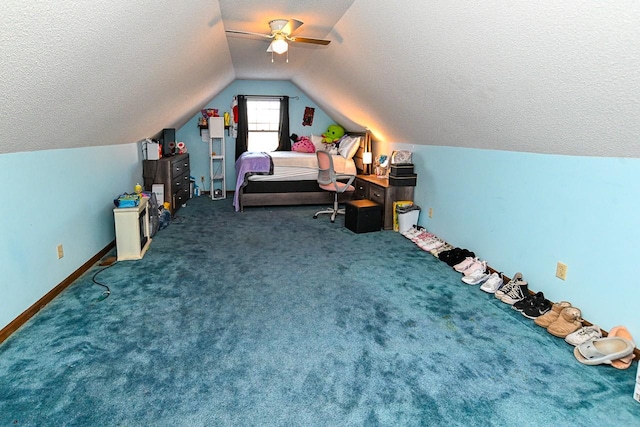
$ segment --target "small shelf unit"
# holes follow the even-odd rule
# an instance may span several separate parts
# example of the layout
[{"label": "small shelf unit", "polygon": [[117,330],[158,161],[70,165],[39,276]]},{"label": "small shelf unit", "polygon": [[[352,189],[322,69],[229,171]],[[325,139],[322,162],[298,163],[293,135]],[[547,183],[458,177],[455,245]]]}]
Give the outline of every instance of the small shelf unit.
[{"label": "small shelf unit", "polygon": [[117,261],[128,260],[135,260],[143,258],[151,242],[150,232],[149,209],[147,198],[140,198],[138,206],[129,208],[113,208],[115,226],[117,257]]},{"label": "small shelf unit", "polygon": [[226,199],[225,149],[224,124],[224,118],[220,117],[209,117],[209,132],[210,136],[209,140],[210,170],[210,196],[212,200]]}]

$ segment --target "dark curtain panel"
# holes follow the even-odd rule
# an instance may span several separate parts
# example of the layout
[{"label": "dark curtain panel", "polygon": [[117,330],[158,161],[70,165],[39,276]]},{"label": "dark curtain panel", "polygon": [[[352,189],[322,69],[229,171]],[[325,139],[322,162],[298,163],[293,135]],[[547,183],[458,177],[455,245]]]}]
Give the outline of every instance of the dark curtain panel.
[{"label": "dark curtain panel", "polygon": [[247,151],[248,145],[248,130],[247,107],[247,101],[246,96],[240,95],[237,96],[238,110],[238,122],[237,129],[236,146],[235,159],[237,160],[243,153]]},{"label": "dark curtain panel", "polygon": [[279,143],[277,151],[291,151],[291,142],[289,132],[290,132],[289,125],[289,96],[282,96],[280,103],[280,112],[279,135]]}]

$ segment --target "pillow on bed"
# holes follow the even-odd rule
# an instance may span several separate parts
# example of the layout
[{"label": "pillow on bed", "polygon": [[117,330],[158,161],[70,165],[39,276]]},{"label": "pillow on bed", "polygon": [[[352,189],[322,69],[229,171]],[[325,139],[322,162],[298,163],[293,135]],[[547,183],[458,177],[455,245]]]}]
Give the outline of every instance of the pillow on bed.
[{"label": "pillow on bed", "polygon": [[311,135],[311,140],[314,146],[316,151],[326,150],[326,146],[322,141],[323,137],[321,136]]},{"label": "pillow on bed", "polygon": [[348,160],[352,158],[356,153],[359,147],[360,143],[360,136],[355,136],[345,135],[340,139],[338,151],[341,156]]},{"label": "pillow on bed", "polygon": [[292,145],[291,150],[292,151],[308,153],[315,153],[316,149],[314,145],[311,140],[307,137],[299,137],[297,141]]}]

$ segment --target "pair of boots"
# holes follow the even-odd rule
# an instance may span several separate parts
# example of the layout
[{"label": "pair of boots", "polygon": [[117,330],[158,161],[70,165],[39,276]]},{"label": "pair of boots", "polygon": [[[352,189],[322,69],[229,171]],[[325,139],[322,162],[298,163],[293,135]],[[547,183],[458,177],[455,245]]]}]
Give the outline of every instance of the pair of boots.
[{"label": "pair of boots", "polygon": [[572,307],[570,303],[565,301],[554,303],[551,310],[543,315],[535,319],[535,324],[546,328],[548,332],[557,337],[563,338],[582,327],[581,311],[577,307]]}]

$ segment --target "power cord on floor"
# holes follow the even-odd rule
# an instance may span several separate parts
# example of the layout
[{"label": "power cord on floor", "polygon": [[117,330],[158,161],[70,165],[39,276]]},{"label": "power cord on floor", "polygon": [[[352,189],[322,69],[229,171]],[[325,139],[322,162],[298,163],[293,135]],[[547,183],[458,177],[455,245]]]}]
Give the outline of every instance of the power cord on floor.
[{"label": "power cord on floor", "polygon": [[110,296],[110,288],[106,285],[97,281],[96,278],[98,274],[111,267],[115,265],[118,262],[114,262],[98,271],[93,275],[92,280],[94,283],[105,288],[105,292],[104,290],[101,295],[95,302],[99,302],[104,300]]}]

